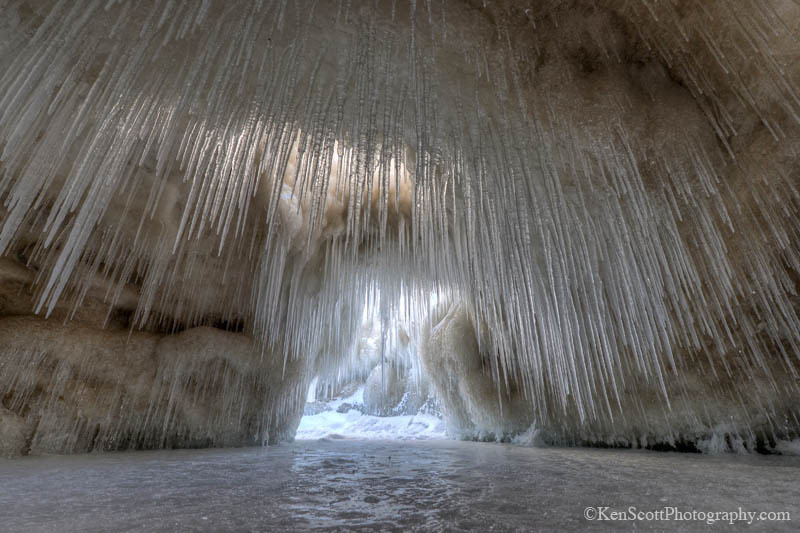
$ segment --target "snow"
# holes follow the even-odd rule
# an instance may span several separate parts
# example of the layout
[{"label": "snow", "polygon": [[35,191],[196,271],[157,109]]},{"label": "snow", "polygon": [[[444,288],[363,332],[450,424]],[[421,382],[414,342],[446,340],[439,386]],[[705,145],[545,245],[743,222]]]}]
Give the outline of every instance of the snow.
[{"label": "snow", "polygon": [[800,456],[800,439],[795,439],[791,440],[778,440],[776,447],[777,451],[784,455],[791,455]]},{"label": "snow", "polygon": [[363,404],[363,385],[351,396],[334,400],[327,404],[330,410],[314,415],[303,416],[296,434],[296,440],[309,440],[325,438],[342,439],[362,439],[366,440],[379,439],[395,440],[430,439],[446,439],[445,421],[433,415],[424,413],[408,415],[381,417],[362,414],[357,408],[352,408],[343,413],[336,411],[345,402],[352,405]]}]

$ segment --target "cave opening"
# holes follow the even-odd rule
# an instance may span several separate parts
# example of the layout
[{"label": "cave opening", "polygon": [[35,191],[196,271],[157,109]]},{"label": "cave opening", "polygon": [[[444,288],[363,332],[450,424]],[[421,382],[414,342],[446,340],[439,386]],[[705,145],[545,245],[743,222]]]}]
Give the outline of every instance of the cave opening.
[{"label": "cave opening", "polygon": [[314,376],[308,390],[303,416],[294,439],[302,440],[326,438],[331,439],[355,439],[422,440],[447,438],[446,425],[436,394],[432,389],[426,368],[418,352],[420,327],[430,310],[439,304],[440,297],[435,293],[428,295],[401,290],[399,297],[394,298],[376,289],[367,297],[362,314],[362,321],[350,355],[342,358],[340,363],[332,370]]}]

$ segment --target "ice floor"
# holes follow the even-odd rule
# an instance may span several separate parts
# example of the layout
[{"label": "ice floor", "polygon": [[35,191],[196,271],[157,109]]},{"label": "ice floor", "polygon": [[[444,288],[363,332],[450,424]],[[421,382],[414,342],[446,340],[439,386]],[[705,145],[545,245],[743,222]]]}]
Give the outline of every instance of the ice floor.
[{"label": "ice floor", "polygon": [[[676,507],[682,511],[788,511],[800,521],[800,457],[712,455],[578,449],[530,448],[508,445],[446,441],[363,441],[323,439],[261,449],[191,450],[117,453],[0,460],[0,522],[2,531],[166,531],[427,530],[524,531],[536,529],[564,531],[589,526],[584,517],[586,507],[610,506],[612,510],[635,506],[640,512]],[[728,523],[680,522],[593,522],[595,529],[730,530]],[[737,530],[771,531],[796,530],[797,521],[739,523]]]}]

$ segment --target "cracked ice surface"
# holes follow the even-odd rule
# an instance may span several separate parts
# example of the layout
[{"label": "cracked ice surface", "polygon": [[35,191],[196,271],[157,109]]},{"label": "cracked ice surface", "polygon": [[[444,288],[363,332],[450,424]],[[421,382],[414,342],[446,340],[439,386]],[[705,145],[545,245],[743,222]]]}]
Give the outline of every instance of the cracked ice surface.
[{"label": "cracked ice surface", "polygon": [[[455,530],[570,530],[588,525],[582,514],[587,505],[652,510],[674,505],[682,510],[729,511],[739,507],[753,511],[789,511],[796,521],[798,515],[797,480],[800,458],[771,456],[715,456],[588,449],[534,448],[456,441],[340,441],[327,439],[266,448],[132,452],[65,457],[42,457],[0,461],[0,521],[5,531],[234,531],[367,529],[372,530],[439,530],[446,527]],[[695,528],[709,526],[695,522],[637,522],[636,529]],[[757,531],[790,530],[793,522],[761,522],[747,528]],[[601,529],[634,527],[633,523],[595,523]],[[518,476],[523,469],[532,475]]]}]

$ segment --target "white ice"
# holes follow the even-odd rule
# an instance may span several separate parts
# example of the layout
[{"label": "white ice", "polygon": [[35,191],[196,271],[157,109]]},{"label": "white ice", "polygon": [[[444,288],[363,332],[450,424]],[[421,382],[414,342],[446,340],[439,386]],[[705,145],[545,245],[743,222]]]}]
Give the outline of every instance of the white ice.
[{"label": "white ice", "polygon": [[369,440],[376,439],[396,440],[427,439],[447,439],[444,421],[434,415],[424,414],[383,417],[364,415],[357,409],[351,409],[342,414],[336,411],[344,402],[352,405],[363,404],[363,385],[351,396],[334,400],[326,404],[332,409],[315,415],[308,415],[303,417],[297,431],[296,440],[308,440],[326,438],[344,438]]}]

